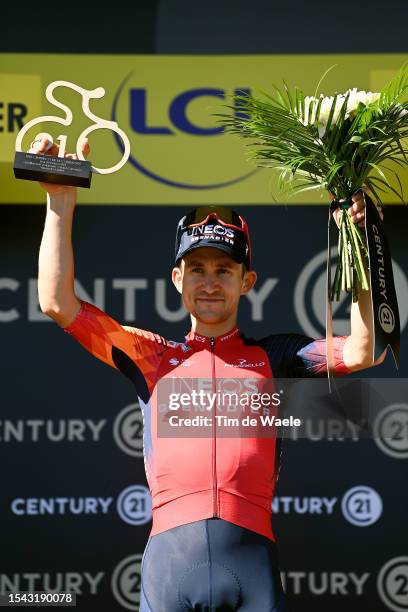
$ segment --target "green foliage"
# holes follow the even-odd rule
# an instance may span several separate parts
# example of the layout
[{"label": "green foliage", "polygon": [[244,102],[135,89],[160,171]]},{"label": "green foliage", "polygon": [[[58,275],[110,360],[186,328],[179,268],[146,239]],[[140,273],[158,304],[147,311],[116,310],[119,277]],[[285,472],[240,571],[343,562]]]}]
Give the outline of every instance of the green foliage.
[{"label": "green foliage", "polygon": [[[327,101],[321,94],[312,104],[299,87],[292,92],[284,81],[282,88],[273,85],[271,93],[264,93],[262,98],[245,95],[236,95],[228,107],[239,115],[225,114],[217,115],[227,130],[250,140],[251,156],[257,165],[275,168],[279,170],[279,188],[285,192],[300,193],[306,190],[322,187],[339,198],[346,198],[364,185],[370,188],[377,201],[381,200],[380,193],[389,188],[402,200],[402,188],[394,166],[403,167],[408,163],[408,152],[406,139],[408,135],[408,102],[404,101],[408,93],[408,70],[405,64],[387,86],[381,91],[378,99],[366,105],[361,103],[349,113],[348,104],[352,93],[335,94],[328,113]],[[399,188],[391,187],[389,180],[390,176],[396,176]]]}]

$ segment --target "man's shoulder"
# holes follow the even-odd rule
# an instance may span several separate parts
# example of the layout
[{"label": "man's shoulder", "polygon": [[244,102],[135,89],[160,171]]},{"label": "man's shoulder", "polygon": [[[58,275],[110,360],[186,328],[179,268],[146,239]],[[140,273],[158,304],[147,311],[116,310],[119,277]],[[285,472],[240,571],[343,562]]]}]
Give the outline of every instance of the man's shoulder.
[{"label": "man's shoulder", "polygon": [[299,375],[299,369],[302,365],[299,358],[299,353],[301,349],[313,342],[313,338],[297,333],[276,333],[258,339],[242,337],[245,345],[259,347],[265,352],[274,376],[284,378]]},{"label": "man's shoulder", "polygon": [[276,349],[286,350],[293,348],[299,349],[314,341],[314,339],[303,334],[297,333],[275,333],[258,339],[252,338],[248,338],[244,335],[241,336],[244,343],[253,346],[259,346],[266,350],[278,350]]},{"label": "man's shoulder", "polygon": [[125,325],[120,326],[126,331],[135,336],[139,339],[148,341],[162,346],[166,348],[176,348],[180,347],[183,349],[187,350],[184,342],[177,341],[166,338],[159,333],[144,329],[136,327]]}]

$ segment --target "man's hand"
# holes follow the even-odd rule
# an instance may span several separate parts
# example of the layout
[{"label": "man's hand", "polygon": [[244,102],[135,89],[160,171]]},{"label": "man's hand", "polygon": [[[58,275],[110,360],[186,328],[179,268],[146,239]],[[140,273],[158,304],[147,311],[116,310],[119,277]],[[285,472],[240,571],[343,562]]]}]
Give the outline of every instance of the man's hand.
[{"label": "man's hand", "polygon": [[[59,149],[59,145],[55,144],[51,144],[49,140],[44,136],[39,139],[34,141],[31,143],[29,153],[58,156]],[[47,183],[40,182],[39,185],[51,195],[65,193],[75,192],[76,187],[71,186]],[[81,146],[81,151],[85,159],[88,155],[90,150],[88,139],[84,139]],[[67,153],[64,157],[68,159],[78,159],[78,155]]]},{"label": "man's hand", "polygon": [[[360,227],[364,229],[365,221],[365,206],[363,194],[361,190],[354,194],[352,196],[353,205],[348,209],[352,221]],[[338,227],[340,226],[341,209],[337,208],[333,213],[333,217]],[[381,208],[377,204],[377,209],[379,213],[382,220],[383,220],[383,212]],[[331,199],[334,200],[334,195],[330,194]]]}]

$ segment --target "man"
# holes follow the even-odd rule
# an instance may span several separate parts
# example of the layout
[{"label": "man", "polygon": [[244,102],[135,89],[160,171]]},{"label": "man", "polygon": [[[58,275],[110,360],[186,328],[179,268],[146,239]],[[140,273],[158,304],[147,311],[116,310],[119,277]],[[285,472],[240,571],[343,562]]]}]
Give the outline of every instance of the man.
[{"label": "man", "polygon": [[[239,610],[243,612],[283,612],[284,604],[274,537],[271,525],[271,502],[279,468],[280,446],[275,437],[220,437],[213,418],[207,436],[160,437],[161,420],[158,414],[158,388],[163,381],[182,380],[186,375],[211,380],[215,393],[220,379],[247,379],[249,370],[253,379],[261,383],[271,378],[326,375],[325,340],[315,340],[299,334],[276,334],[259,341],[247,340],[237,327],[237,314],[240,297],[250,291],[256,282],[256,272],[252,269],[250,237],[246,221],[236,212],[220,207],[199,207],[181,218],[177,229],[175,258],[172,279],[191,317],[191,330],[183,343],[171,342],[153,333],[120,324],[96,307],[77,298],[74,291],[74,266],[71,239],[71,229],[76,196],[75,188],[53,185],[42,185],[47,191],[47,215],[40,249],[38,285],[40,308],[96,357],[125,374],[135,384],[144,418],[144,449],[146,472],[152,497],[153,525],[142,563],[141,612],[169,612],[185,610]],[[372,313],[369,293],[363,293],[358,303],[352,304],[350,336],[334,337],[335,370],[340,375],[372,366]],[[364,220],[364,202],[360,194],[353,197],[354,203],[350,212],[353,222],[361,224]],[[48,148],[45,139],[32,145],[32,152],[44,153]],[[48,153],[57,154],[59,149],[55,145]],[[86,142],[82,150],[86,155],[90,148]],[[215,403],[210,414],[215,417]]]}]

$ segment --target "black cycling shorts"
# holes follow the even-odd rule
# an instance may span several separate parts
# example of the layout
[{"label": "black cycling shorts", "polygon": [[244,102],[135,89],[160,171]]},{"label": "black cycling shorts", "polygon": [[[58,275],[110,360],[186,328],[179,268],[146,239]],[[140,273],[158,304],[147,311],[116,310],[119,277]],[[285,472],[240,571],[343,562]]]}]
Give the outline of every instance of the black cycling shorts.
[{"label": "black cycling shorts", "polygon": [[183,612],[187,611],[208,612],[284,612],[284,595],[279,572],[276,545],[266,537],[221,519],[205,519],[170,529],[149,538],[142,560],[142,582],[140,612]]}]

